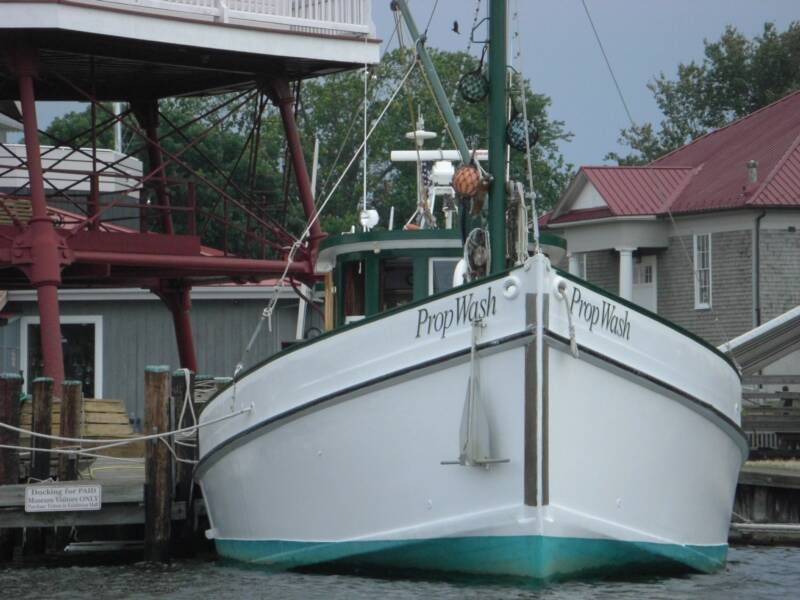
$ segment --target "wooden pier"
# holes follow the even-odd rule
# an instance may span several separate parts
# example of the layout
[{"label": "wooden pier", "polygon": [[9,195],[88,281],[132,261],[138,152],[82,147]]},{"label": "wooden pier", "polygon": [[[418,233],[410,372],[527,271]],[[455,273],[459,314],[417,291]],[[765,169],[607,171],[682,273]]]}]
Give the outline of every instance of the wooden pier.
[{"label": "wooden pier", "polygon": [[800,460],[775,460],[773,461],[751,461],[744,466],[740,474],[733,511],[734,516],[730,531],[729,542],[737,544],[791,545],[800,545]]},{"label": "wooden pier", "polygon": [[[194,374],[181,370],[172,374],[167,366],[152,366],[145,370],[145,430],[137,436],[130,428],[123,408],[113,401],[82,399],[79,382],[66,381],[56,398],[52,380],[45,378],[34,381],[32,401],[20,402],[22,382],[18,375],[0,375],[0,422],[54,438],[47,438],[0,427],[0,445],[35,451],[0,448],[0,560],[63,551],[72,528],[84,528],[81,541],[113,540],[124,528],[126,535],[144,539],[144,560],[164,562],[173,555],[190,556],[198,545],[204,544],[202,520],[206,511],[192,480],[193,462],[197,459],[196,432],[177,445],[171,431],[196,425],[190,416],[199,414],[201,406],[196,404]],[[93,441],[105,439],[132,442],[92,453]],[[45,450],[68,451],[80,445],[82,451],[105,456],[100,458],[70,453],[52,453]],[[62,438],[81,439],[79,444]]]}]

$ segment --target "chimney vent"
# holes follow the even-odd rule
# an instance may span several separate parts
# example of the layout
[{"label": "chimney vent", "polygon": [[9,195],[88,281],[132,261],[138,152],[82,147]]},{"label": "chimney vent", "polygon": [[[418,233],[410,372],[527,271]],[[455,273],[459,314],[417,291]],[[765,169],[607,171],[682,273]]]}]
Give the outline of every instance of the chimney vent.
[{"label": "chimney vent", "polygon": [[753,184],[757,183],[758,179],[758,161],[754,160],[749,160],[746,164],[747,168],[747,172],[749,183]]}]

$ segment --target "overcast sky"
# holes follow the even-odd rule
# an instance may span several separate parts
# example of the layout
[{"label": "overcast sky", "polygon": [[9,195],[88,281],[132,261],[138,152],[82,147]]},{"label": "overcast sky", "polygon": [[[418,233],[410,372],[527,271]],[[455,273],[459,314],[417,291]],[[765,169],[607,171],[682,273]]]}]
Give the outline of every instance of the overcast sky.
[{"label": "overcast sky", "polygon": [[[661,115],[646,85],[660,71],[674,77],[678,63],[702,59],[704,39],[717,40],[729,23],[750,37],[761,33],[765,21],[773,21],[781,31],[800,16],[800,0],[587,0],[587,4],[636,123],[660,121]],[[510,14],[518,7],[524,71],[536,91],[552,97],[551,117],[563,120],[574,136],[572,142],[562,144],[561,149],[567,160],[577,165],[600,164],[607,151],[619,150],[617,140],[620,129],[629,124],[592,32],[580,0],[509,0]],[[429,31],[429,45],[449,50],[464,50],[476,0],[439,0]],[[379,37],[388,40],[394,27],[389,0],[373,0],[373,15]],[[436,0],[409,0],[421,29],[426,24]],[[55,115],[64,112],[64,103],[40,107],[40,122],[45,126]],[[460,22],[461,35],[451,32],[453,19]],[[482,0],[484,10],[488,0]]]},{"label": "overcast sky", "polygon": [[[800,0],[587,0],[587,4],[634,119],[638,123],[660,121],[661,115],[646,84],[662,71],[673,78],[679,63],[703,58],[703,39],[717,40],[729,23],[750,37],[761,33],[765,21],[773,21],[782,32],[794,20],[800,20]],[[619,148],[617,141],[619,131],[629,123],[601,54],[580,0],[509,0],[509,15],[518,5],[524,70],[535,90],[552,97],[551,116],[564,121],[568,130],[574,133],[573,142],[562,144],[561,149],[567,160],[575,164],[601,164],[606,153]],[[449,50],[465,50],[475,0],[439,0],[428,34],[429,45]],[[388,0],[373,0],[373,15],[379,36],[387,40],[394,28]],[[424,29],[435,0],[411,0],[411,6],[420,27]],[[458,19],[461,35],[451,32],[452,21]]]}]

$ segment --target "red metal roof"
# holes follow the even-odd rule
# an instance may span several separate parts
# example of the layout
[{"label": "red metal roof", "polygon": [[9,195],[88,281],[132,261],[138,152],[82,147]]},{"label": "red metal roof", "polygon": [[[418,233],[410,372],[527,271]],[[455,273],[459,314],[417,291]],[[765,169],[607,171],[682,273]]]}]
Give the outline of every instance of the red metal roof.
[{"label": "red metal roof", "polygon": [[[800,90],[724,127],[707,134],[643,167],[582,167],[576,179],[582,174],[595,186],[613,216],[664,215],[668,210],[674,214],[742,208],[750,206],[771,207],[789,206],[800,207]],[[607,215],[596,209],[570,210],[566,205],[555,210],[556,218],[549,219],[550,224],[601,218]],[[754,184],[748,181],[747,164],[750,160],[758,161],[758,181]]]},{"label": "red metal roof", "polygon": [[689,167],[666,168],[662,167],[585,167],[584,171],[587,177],[606,201],[611,212],[616,215],[645,215],[658,214],[671,204],[674,198],[685,186],[694,171]]}]

